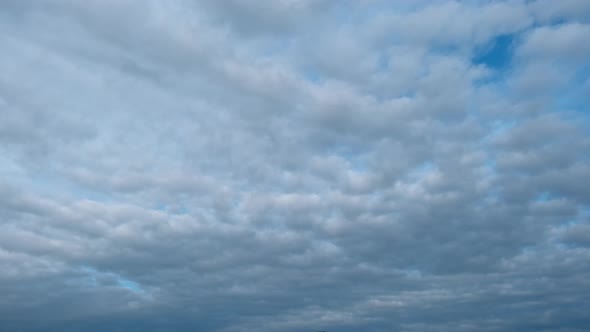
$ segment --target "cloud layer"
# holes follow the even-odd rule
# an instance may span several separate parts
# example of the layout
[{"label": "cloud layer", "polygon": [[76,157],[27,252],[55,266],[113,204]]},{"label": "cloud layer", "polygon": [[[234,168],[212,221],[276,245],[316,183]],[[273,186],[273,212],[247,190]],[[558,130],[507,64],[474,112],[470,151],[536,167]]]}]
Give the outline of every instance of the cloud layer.
[{"label": "cloud layer", "polygon": [[590,143],[590,6],[588,1],[329,1],[325,0],[197,1],[64,0],[48,2],[7,0],[0,4],[0,292],[0,331],[235,331],[587,331],[590,327]]}]

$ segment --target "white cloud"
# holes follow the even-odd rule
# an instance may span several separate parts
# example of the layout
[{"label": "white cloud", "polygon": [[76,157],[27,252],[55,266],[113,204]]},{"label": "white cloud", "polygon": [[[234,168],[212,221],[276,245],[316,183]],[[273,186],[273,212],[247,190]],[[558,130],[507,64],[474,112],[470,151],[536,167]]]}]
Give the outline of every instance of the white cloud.
[{"label": "white cloud", "polygon": [[570,61],[583,62],[590,54],[590,46],[585,42],[587,37],[590,32],[590,25],[575,23],[546,27],[540,27],[532,31],[527,37],[524,43],[519,49],[519,55],[529,57],[562,61]]},{"label": "white cloud", "polygon": [[[559,8],[546,2],[371,1],[264,1],[192,2],[182,0],[166,2],[110,1],[34,3],[9,0],[0,6],[0,132],[0,317],[0,330],[39,331],[160,330],[246,331],[341,330],[472,331],[484,323],[493,331],[529,331],[559,327],[581,332],[588,323],[583,305],[588,272],[587,214],[589,193],[584,179],[590,177],[586,150],[590,149],[583,91],[588,86],[585,5],[571,0]],[[492,70],[471,58],[503,34],[511,37],[505,68]]]}]

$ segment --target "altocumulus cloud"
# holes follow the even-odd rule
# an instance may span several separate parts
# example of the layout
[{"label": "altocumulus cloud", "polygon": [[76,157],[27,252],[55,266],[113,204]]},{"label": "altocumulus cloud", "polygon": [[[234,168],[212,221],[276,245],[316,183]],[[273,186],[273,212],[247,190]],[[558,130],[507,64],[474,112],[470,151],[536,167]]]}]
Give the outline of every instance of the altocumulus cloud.
[{"label": "altocumulus cloud", "polygon": [[590,2],[585,0],[487,1],[333,1],[325,0],[193,1],[67,0],[45,1],[4,0],[0,4],[0,331],[148,331],[491,331],[588,331],[590,327],[590,52]]}]

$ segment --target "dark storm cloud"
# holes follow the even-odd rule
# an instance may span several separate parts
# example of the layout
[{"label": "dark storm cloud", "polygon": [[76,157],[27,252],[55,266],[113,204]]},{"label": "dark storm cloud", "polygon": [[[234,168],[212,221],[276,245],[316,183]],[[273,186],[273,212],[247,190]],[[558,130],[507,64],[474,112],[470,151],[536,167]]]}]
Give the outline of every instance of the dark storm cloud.
[{"label": "dark storm cloud", "polygon": [[[587,315],[590,292],[590,186],[590,144],[588,114],[588,7],[584,1],[567,0],[560,7],[547,1],[400,1],[228,1],[61,1],[4,1],[0,6],[0,295],[0,331],[10,331],[332,331],[586,331],[590,325]],[[503,37],[511,43],[495,56],[494,46]]]}]

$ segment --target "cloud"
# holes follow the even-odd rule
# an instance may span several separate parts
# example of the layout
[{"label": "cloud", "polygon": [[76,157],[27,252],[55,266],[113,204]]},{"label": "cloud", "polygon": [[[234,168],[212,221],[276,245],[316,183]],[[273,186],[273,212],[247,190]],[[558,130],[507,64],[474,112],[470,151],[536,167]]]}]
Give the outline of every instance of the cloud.
[{"label": "cloud", "polygon": [[584,180],[590,176],[588,124],[587,12],[582,2],[568,1],[557,7],[545,1],[458,2],[454,1],[346,1],[176,2],[107,1],[3,2],[0,12],[0,208],[0,331],[290,331],[313,330],[490,331],[587,330],[588,208],[590,194]]},{"label": "cloud", "polygon": [[584,38],[588,33],[590,29],[590,25],[575,23],[552,27],[541,27],[534,30],[528,37],[526,42],[520,49],[521,56],[531,56],[537,58],[547,58],[558,59],[562,61],[584,61],[590,52],[590,48],[586,44],[582,42]]},{"label": "cloud", "polygon": [[587,22],[590,18],[590,6],[586,1],[580,0],[566,0],[559,3],[559,6],[554,2],[547,0],[537,0],[530,3],[529,6],[530,10],[537,19],[539,21],[544,24],[549,23],[559,22],[564,20],[578,22]]}]

